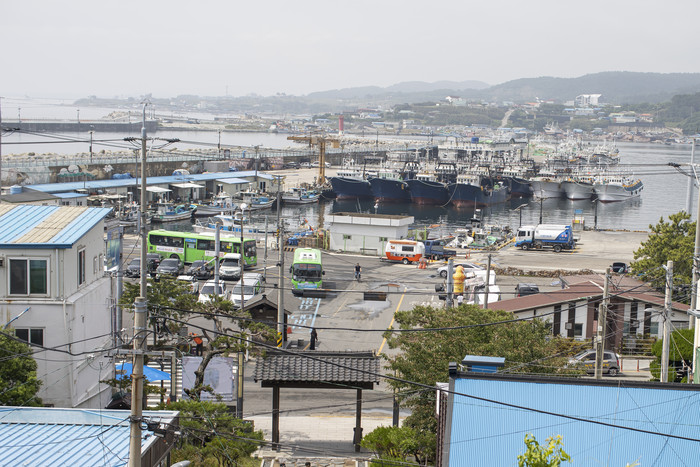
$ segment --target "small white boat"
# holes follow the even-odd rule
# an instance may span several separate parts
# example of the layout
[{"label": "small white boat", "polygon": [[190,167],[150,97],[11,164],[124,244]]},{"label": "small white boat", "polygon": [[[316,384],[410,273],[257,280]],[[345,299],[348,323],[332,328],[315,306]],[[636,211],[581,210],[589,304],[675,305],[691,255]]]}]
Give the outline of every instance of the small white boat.
[{"label": "small white boat", "polygon": [[639,197],[644,187],[642,181],[627,175],[618,174],[616,175],[607,175],[599,177],[594,185],[595,193],[599,201],[604,203],[611,202],[617,202],[632,198]]},{"label": "small white boat", "polygon": [[266,209],[272,207],[276,199],[253,192],[245,191],[247,192],[240,192],[239,196],[241,200],[240,203],[246,203],[246,210],[252,211]]},{"label": "small white boat", "polygon": [[303,188],[292,188],[291,191],[283,193],[281,196],[283,204],[295,205],[316,203],[319,201],[320,195],[312,191],[308,191]]},{"label": "small white boat", "polygon": [[231,196],[224,192],[219,192],[209,204],[195,204],[196,209],[195,214],[197,216],[213,216],[218,214],[222,214],[227,212],[231,212],[237,209],[236,203],[234,204]]},{"label": "small white boat", "polygon": [[191,218],[194,210],[192,206],[183,204],[175,205],[168,203],[157,203],[156,206],[154,214],[153,212],[152,222],[168,222],[186,220]]}]

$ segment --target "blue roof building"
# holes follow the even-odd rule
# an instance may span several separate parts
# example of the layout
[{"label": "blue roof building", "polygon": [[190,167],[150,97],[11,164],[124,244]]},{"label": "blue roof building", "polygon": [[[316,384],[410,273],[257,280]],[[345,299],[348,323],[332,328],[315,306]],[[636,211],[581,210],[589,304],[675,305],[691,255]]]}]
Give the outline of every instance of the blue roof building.
[{"label": "blue roof building", "polygon": [[[128,464],[130,431],[129,420],[130,412],[122,410],[99,410],[11,407],[0,407],[0,464],[18,466],[124,466]],[[169,465],[169,453],[173,446],[174,432],[179,427],[179,412],[169,411],[143,411],[143,418],[156,423],[162,437],[149,430],[142,431],[141,466],[146,467]]]},{"label": "blue roof building", "polygon": [[[111,396],[111,388],[99,382],[113,375],[106,352],[111,346],[115,330],[121,329],[121,320],[112,299],[113,278],[104,272],[105,245],[104,236],[104,219],[111,209],[80,207],[0,204],[0,327],[11,327],[17,337],[26,341],[31,345],[38,366],[37,374],[43,383],[38,395],[44,403],[60,407],[98,408],[106,406]],[[70,349],[70,355],[61,351]]]},{"label": "blue roof building", "polygon": [[439,466],[517,466],[517,456],[525,452],[524,437],[530,432],[542,446],[549,437],[563,435],[563,448],[571,457],[575,466],[622,466],[636,462],[640,465],[697,465],[700,458],[700,386],[689,384],[668,384],[628,381],[610,378],[599,380],[592,379],[510,375],[451,371],[448,398],[440,417],[443,436],[438,448]]}]

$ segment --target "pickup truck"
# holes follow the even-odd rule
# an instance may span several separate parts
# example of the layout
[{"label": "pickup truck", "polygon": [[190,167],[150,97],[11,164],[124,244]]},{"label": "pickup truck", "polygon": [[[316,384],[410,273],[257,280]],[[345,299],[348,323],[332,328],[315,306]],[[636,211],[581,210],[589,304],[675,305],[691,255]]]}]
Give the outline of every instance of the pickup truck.
[{"label": "pickup truck", "polygon": [[455,250],[444,249],[447,241],[443,239],[429,239],[423,241],[425,247],[425,251],[424,256],[431,259],[440,260],[444,260],[457,255]]}]

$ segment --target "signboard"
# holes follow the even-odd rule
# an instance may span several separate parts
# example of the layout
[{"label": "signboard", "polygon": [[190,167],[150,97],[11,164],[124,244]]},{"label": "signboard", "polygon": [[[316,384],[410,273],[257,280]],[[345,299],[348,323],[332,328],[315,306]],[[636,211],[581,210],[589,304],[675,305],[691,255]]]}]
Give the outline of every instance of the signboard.
[{"label": "signboard", "polygon": [[[219,395],[222,401],[234,401],[236,394],[234,382],[237,366],[234,369],[234,358],[228,357],[215,356],[210,361],[205,371],[204,378],[204,385],[208,385],[212,387],[215,394],[203,391],[201,395],[201,400],[216,401]],[[203,357],[199,356],[184,356],[182,359],[182,398],[188,398],[184,390],[193,388],[195,380],[195,372],[198,368],[201,362]]]}]

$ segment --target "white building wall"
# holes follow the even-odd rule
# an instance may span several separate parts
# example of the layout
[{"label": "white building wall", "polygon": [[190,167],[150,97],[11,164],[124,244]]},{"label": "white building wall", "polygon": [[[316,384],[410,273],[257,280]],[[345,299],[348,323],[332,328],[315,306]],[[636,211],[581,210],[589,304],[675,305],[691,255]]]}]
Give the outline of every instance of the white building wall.
[{"label": "white building wall", "polygon": [[333,223],[330,228],[330,250],[355,252],[380,256],[384,256],[384,249],[388,240],[405,238],[408,233],[408,226],[382,226],[363,224],[349,224]]}]

